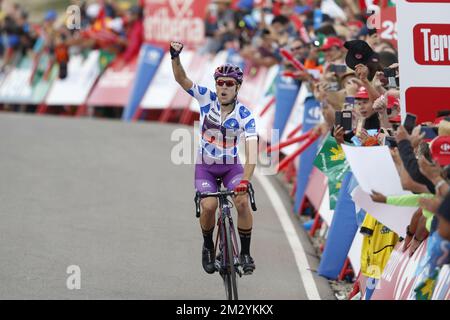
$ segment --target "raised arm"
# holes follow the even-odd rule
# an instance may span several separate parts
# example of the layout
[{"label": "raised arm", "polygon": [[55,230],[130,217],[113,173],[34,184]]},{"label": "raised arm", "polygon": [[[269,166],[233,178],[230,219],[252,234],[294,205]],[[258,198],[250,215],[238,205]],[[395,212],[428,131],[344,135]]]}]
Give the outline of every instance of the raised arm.
[{"label": "raised arm", "polygon": [[179,56],[183,48],[183,44],[182,44],[178,42],[171,42],[170,45],[170,52],[172,60],[172,68],[175,80],[177,81],[184,90],[188,90],[192,88],[193,84],[192,80],[190,80],[187,76],[185,71],[181,63]]}]

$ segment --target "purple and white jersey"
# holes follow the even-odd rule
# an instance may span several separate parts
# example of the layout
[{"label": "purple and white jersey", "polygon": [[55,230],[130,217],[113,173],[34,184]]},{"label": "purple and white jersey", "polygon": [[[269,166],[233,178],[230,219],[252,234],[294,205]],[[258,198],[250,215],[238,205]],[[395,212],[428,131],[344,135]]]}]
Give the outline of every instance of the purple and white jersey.
[{"label": "purple and white jersey", "polygon": [[222,159],[230,157],[235,158],[238,156],[238,145],[241,134],[244,133],[245,139],[257,139],[256,122],[250,110],[238,101],[237,101],[234,109],[221,123],[220,106],[216,93],[205,87],[195,84],[187,92],[199,102],[200,108],[200,152],[209,157],[215,159]]}]

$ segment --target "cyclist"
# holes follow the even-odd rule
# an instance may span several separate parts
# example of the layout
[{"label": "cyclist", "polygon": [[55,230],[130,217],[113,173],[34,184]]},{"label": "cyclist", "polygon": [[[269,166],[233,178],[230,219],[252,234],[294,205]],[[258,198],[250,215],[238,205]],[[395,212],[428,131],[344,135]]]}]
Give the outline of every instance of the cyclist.
[{"label": "cyclist", "polygon": [[[239,67],[229,64],[222,65],[215,70],[214,77],[216,81],[216,92],[192,82],[187,76],[181,64],[179,56],[183,48],[183,44],[176,42],[170,42],[170,52],[172,60],[172,67],[175,79],[181,86],[185,90],[200,103],[200,145],[195,168],[195,189],[200,192],[217,192],[216,178],[221,178],[225,187],[236,192],[233,201],[238,213],[238,231],[241,242],[240,263],[245,274],[251,274],[255,268],[255,263],[250,254],[250,245],[253,220],[248,200],[247,189],[256,165],[257,151],[257,135],[254,117],[250,111],[236,99],[243,80],[243,72]],[[217,198],[203,198],[201,202],[201,209],[200,224],[204,240],[202,251],[202,264],[205,271],[210,274],[215,272],[215,264],[213,234],[215,223],[215,214],[218,204]],[[239,137],[243,132],[245,136],[245,151],[246,159],[244,169],[239,161],[238,152]]]}]

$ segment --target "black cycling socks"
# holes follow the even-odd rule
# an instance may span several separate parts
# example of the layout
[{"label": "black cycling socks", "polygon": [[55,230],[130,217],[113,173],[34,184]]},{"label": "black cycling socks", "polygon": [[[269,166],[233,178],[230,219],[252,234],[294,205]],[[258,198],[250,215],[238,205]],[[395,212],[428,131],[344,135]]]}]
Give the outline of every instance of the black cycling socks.
[{"label": "black cycling socks", "polygon": [[238,232],[240,237],[241,243],[241,254],[250,254],[250,249],[251,233],[252,229],[244,229],[238,228]]},{"label": "black cycling socks", "polygon": [[213,236],[214,226],[213,228],[209,230],[204,230],[202,227],[202,232],[204,240],[204,247],[208,249],[213,249],[214,247]]}]

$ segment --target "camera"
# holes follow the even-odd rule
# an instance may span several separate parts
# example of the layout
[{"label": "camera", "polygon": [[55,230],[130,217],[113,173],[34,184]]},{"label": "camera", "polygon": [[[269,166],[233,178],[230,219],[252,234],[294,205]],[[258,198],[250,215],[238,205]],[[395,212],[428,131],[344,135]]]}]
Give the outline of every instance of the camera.
[{"label": "camera", "polygon": [[384,83],[385,86],[386,84],[388,88],[397,88],[398,86],[396,75],[396,70],[391,68],[384,68],[383,71],[385,79],[389,80],[388,81],[387,83]]},{"label": "camera", "polygon": [[409,134],[411,134],[413,130],[416,125],[416,122],[417,116],[413,114],[407,113],[407,114],[403,123],[403,125],[406,130]]},{"label": "camera", "polygon": [[344,74],[347,70],[347,66],[342,64],[331,64],[328,71],[333,72],[337,75]]}]

